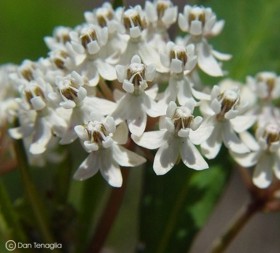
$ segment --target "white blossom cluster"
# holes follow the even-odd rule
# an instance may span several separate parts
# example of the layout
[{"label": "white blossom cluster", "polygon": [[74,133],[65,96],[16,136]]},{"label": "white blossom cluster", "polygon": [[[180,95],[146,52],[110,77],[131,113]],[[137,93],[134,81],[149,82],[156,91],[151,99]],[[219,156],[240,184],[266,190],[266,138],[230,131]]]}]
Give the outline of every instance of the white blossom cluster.
[{"label": "white blossom cluster", "polygon": [[[280,96],[280,78],[272,72],[259,73],[256,77],[249,77],[245,85],[229,80],[224,80],[209,91],[209,86],[205,87],[199,77],[201,72],[213,77],[224,76],[221,61],[230,60],[230,55],[217,52],[208,41],[220,33],[224,25],[224,21],[218,21],[215,14],[211,9],[200,6],[185,6],[181,14],[170,0],[156,0],[152,2],[146,1],[144,7],[138,5],[134,7],[113,9],[110,3],[104,3],[101,7],[85,13],[85,22],[73,28],[65,27],[57,27],[51,37],[46,37],[45,42],[49,49],[49,55],[36,61],[24,60],[20,66],[8,65],[2,66],[0,70],[0,122],[2,126],[14,119],[18,120],[19,126],[9,129],[9,134],[16,139],[23,139],[31,162],[41,163],[50,158],[57,159],[60,155],[55,152],[58,145],[67,145],[79,139],[84,150],[90,154],[76,171],[74,178],[82,181],[94,175],[99,171],[109,184],[115,187],[123,185],[120,166],[132,167],[142,164],[147,160],[136,152],[142,148],[157,150],[153,162],[154,171],[158,175],[164,175],[181,160],[189,168],[196,170],[208,169],[207,159],[214,159],[218,154],[223,143],[239,164],[245,167],[255,167],[252,180],[258,187],[265,188],[272,182],[274,174],[280,180],[280,133],[279,110],[274,104]],[[169,36],[170,28],[177,25],[181,35],[172,40]]]}]

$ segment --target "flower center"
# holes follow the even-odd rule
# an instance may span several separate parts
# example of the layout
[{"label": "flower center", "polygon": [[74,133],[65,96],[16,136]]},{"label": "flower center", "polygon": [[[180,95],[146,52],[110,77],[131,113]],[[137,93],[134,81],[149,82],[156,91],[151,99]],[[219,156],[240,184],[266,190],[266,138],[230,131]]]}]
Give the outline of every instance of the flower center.
[{"label": "flower center", "polygon": [[41,88],[37,85],[33,85],[28,87],[24,90],[24,93],[26,100],[30,106],[30,107],[34,108],[33,107],[32,101],[31,103],[32,98],[37,97],[41,97],[44,101],[45,99],[45,97],[43,92]]},{"label": "flower center", "polygon": [[24,79],[28,80],[26,81],[30,81],[34,80],[34,76],[33,73],[35,68],[34,64],[28,64],[28,65],[21,68],[20,72]]},{"label": "flower center", "polygon": [[184,47],[176,45],[170,52],[169,56],[170,58],[170,60],[175,59],[180,59],[178,60],[182,61],[183,65],[185,65],[186,64],[188,59],[186,51]]},{"label": "flower center", "polygon": [[158,1],[156,7],[158,18],[159,19],[160,19],[164,16],[166,9],[170,7],[170,2],[168,1]]},{"label": "flower center", "polygon": [[233,90],[226,90],[226,91],[218,96],[218,98],[221,102],[221,110],[220,114],[224,115],[227,112],[232,109],[235,109],[239,102],[239,96],[237,92]]},{"label": "flower center", "polygon": [[100,145],[109,138],[111,137],[109,132],[106,129],[104,125],[104,124],[101,123],[96,121],[92,122],[91,121],[85,126],[85,130],[87,134],[88,138],[89,141],[98,145],[98,146]]},{"label": "flower center", "polygon": [[173,117],[172,116],[172,120],[173,122],[175,127],[175,131],[178,132],[179,130],[189,128],[192,121],[194,117],[188,109],[189,108],[177,108]]},{"label": "flower center", "polygon": [[53,59],[52,59],[57,68],[61,69],[65,69],[65,61],[69,56],[67,52],[60,50],[53,56]]},{"label": "flower center", "polygon": [[69,34],[69,30],[65,28],[62,28],[58,30],[57,31],[55,35],[55,38],[58,43],[66,44],[66,43],[71,41],[70,35]]},{"label": "flower center", "polygon": [[271,98],[272,94],[273,90],[274,91],[276,84],[276,79],[274,75],[264,74],[260,74],[257,78],[257,83],[258,81],[259,85],[264,84],[266,86],[267,94],[266,98]]},{"label": "flower center", "polygon": [[127,70],[127,76],[131,83],[132,83],[136,86],[140,86],[142,81],[143,81],[143,76],[145,76],[145,65],[140,63],[131,63]]},{"label": "flower center", "polygon": [[91,42],[96,40],[97,42],[97,35],[95,30],[91,28],[92,29],[86,29],[88,30],[84,32],[80,37],[81,42],[84,48],[86,49],[88,44]]},{"label": "flower center", "polygon": [[126,29],[129,30],[131,28],[138,27],[142,30],[144,29],[145,25],[145,21],[141,19],[140,15],[139,14],[136,10],[132,9],[129,9],[124,12],[123,21],[123,23]]},{"label": "flower center", "polygon": [[200,21],[202,23],[202,27],[204,27],[206,21],[206,17],[205,12],[202,8],[196,7],[197,8],[193,8],[189,14],[188,21],[190,26],[192,22],[193,21]]},{"label": "flower center", "polygon": [[106,8],[99,8],[97,11],[96,16],[97,14],[97,20],[98,24],[102,27],[106,27],[108,22],[109,21],[113,19],[113,12],[110,10]]}]

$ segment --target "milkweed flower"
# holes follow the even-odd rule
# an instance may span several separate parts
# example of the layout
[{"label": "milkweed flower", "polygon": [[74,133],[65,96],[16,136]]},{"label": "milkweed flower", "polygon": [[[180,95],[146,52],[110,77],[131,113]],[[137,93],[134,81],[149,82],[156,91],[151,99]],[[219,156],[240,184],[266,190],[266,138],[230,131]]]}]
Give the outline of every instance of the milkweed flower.
[{"label": "milkweed flower", "polygon": [[211,76],[223,76],[223,73],[219,63],[217,60],[229,60],[232,56],[218,52],[212,49],[212,46],[208,44],[208,38],[218,35],[221,31],[224,25],[224,20],[218,21],[216,20],[216,16],[213,12],[211,8],[208,8],[196,6],[190,6],[186,5],[184,8],[183,13],[180,13],[178,19],[178,24],[181,30],[188,33],[186,40],[186,44],[194,44],[196,51],[198,59],[198,65],[200,69],[206,73]]},{"label": "milkweed flower", "polygon": [[280,179],[280,129],[279,125],[275,122],[271,122],[267,121],[266,123],[258,127],[256,131],[256,140],[248,133],[242,135],[243,139],[250,149],[252,149],[252,152],[244,154],[238,154],[234,152],[231,153],[233,157],[241,166],[246,167],[254,167],[253,176],[253,182],[257,187],[262,188],[266,188],[270,185],[273,180],[273,175],[275,175],[277,179]]},{"label": "milkweed flower", "polygon": [[111,115],[114,119],[127,121],[128,127],[131,133],[138,136],[142,135],[146,127],[147,119],[147,115],[153,117],[157,117],[161,115],[161,110],[159,106],[150,95],[149,90],[147,89],[152,82],[156,74],[154,65],[146,65],[142,63],[141,58],[136,54],[131,60],[130,64],[126,66],[118,65],[116,66],[118,79],[122,84],[122,86],[126,93],[117,103],[116,109]]},{"label": "milkweed flower", "polygon": [[240,97],[240,91],[238,87],[223,90],[218,86],[214,86],[211,93],[211,99],[201,104],[201,109],[205,115],[205,119],[196,133],[197,136],[195,140],[195,144],[201,144],[202,152],[208,159],[212,159],[216,157],[220,150],[222,143],[231,151],[239,153],[246,153],[250,151],[248,147],[241,141],[237,134],[245,131],[253,125],[257,119],[255,115],[251,114],[244,114],[247,105],[246,102],[242,101]]},{"label": "milkweed flower", "polygon": [[193,133],[197,130],[203,118],[199,116],[195,117],[193,115],[194,103],[190,103],[183,106],[177,106],[175,102],[170,102],[167,109],[165,118],[159,131],[144,132],[142,136],[138,137],[132,134],[132,139],[139,145],[148,149],[158,149],[154,159],[153,168],[157,175],[161,175],[165,174],[174,167],[177,162],[181,159],[187,167],[197,170],[202,170],[207,168],[209,166],[193,143]]},{"label": "milkweed flower", "polygon": [[[128,132],[126,127],[122,124],[117,127],[112,117],[108,117],[98,120],[90,121],[83,125],[79,125],[74,128],[79,137],[84,148],[89,154],[83,163],[79,167],[74,176],[75,179],[80,180],[84,180],[95,175],[99,170],[102,175],[109,184],[114,187],[121,187],[122,183],[122,178],[120,166],[129,167],[139,166],[145,162],[146,159],[129,150],[121,146],[121,145],[126,143]],[[96,119],[96,116],[92,117]]]}]

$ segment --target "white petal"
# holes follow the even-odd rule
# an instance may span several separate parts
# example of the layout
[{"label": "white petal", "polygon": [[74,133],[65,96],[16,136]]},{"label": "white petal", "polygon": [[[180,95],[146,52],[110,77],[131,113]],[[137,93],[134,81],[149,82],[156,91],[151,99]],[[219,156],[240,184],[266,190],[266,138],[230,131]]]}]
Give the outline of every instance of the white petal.
[{"label": "white petal", "polygon": [[145,94],[143,94],[143,102],[142,106],[148,115],[152,117],[157,117],[162,115],[165,113],[162,111],[162,107],[152,99],[152,98]]},{"label": "white petal", "polygon": [[214,130],[216,126],[215,119],[215,117],[208,117],[203,121],[198,129],[190,132],[190,136],[191,142],[197,145],[202,144],[200,143],[204,142],[210,137]]},{"label": "white petal", "polygon": [[222,129],[222,133],[223,139],[225,146],[231,150],[236,153],[246,153],[250,151],[248,147],[243,143],[233,130],[231,126],[228,124],[224,124]]},{"label": "white petal", "polygon": [[46,151],[47,144],[48,144],[52,136],[50,125],[43,119],[41,118],[37,120],[34,127],[35,131],[35,133],[31,144],[29,150],[31,154],[41,154]]},{"label": "white petal", "polygon": [[123,182],[121,171],[117,163],[112,160],[112,157],[109,156],[112,155],[108,152],[102,152],[102,154],[100,158],[99,157],[100,161],[101,167],[100,171],[105,180],[112,186],[115,187],[121,187],[122,185],[122,180]]},{"label": "white petal", "polygon": [[62,145],[69,144],[73,142],[73,141],[77,139],[78,136],[77,135],[73,128],[71,128],[67,130],[63,136],[59,143]]},{"label": "white petal", "polygon": [[178,24],[181,30],[184,31],[188,31],[189,25],[188,27],[188,22],[183,14],[180,13],[178,17]]},{"label": "white petal", "polygon": [[272,160],[270,156],[268,155],[263,155],[258,162],[257,165],[254,170],[253,177],[253,182],[257,187],[262,188],[267,188],[271,183],[273,179],[272,162]]},{"label": "white petal", "polygon": [[217,22],[216,21],[214,27],[212,29],[211,34],[215,36],[219,34],[222,30],[224,26],[225,21],[223,20],[221,20]]},{"label": "white petal", "polygon": [[137,136],[141,136],[143,134],[146,127],[147,120],[147,116],[144,112],[137,110],[133,116],[133,117],[127,119],[129,129],[131,133]]},{"label": "white petal", "polygon": [[214,159],[218,154],[220,150],[222,143],[221,128],[220,124],[217,124],[209,138],[204,142],[201,145],[201,151],[206,158],[210,159]]},{"label": "white petal", "polygon": [[144,135],[138,136],[132,135],[131,137],[136,144],[142,147],[144,147],[148,149],[156,149],[163,145],[166,142],[167,136],[165,138],[165,136],[167,132],[166,130],[158,130],[160,131],[156,131],[146,132],[142,134]]},{"label": "white petal", "polygon": [[116,73],[118,81],[122,83],[125,79],[126,77],[126,70],[127,70],[125,66],[119,65],[117,65],[116,68]]},{"label": "white petal", "polygon": [[157,175],[162,175],[166,174],[169,170],[173,168],[176,163],[179,154],[179,150],[178,141],[172,141],[172,142],[160,147],[155,156],[153,166],[154,170]]},{"label": "white petal", "polygon": [[116,105],[114,102],[104,99],[96,97],[86,97],[84,101],[84,106],[92,109],[90,110],[99,114],[106,115],[110,114],[116,109]]},{"label": "white petal", "polygon": [[206,73],[211,76],[217,77],[219,76],[223,76],[223,74],[222,70],[217,61],[213,56],[211,53],[210,47],[208,46],[207,42],[204,42],[197,44],[198,56],[198,64],[201,69]]},{"label": "white petal", "polygon": [[117,79],[117,76],[115,68],[109,64],[103,61],[99,60],[97,61],[96,62],[98,71],[101,76],[106,80],[112,81]]},{"label": "white petal", "polygon": [[248,148],[253,151],[257,151],[261,148],[260,147],[257,141],[256,140],[249,132],[246,131],[239,134],[241,140],[245,143],[247,147],[250,147]]},{"label": "white petal", "polygon": [[215,50],[212,50],[212,52],[213,56],[219,60],[225,61],[230,60],[232,56],[230,54],[226,54],[219,52]]},{"label": "white petal", "polygon": [[191,142],[186,139],[183,142],[182,140],[182,145],[180,150],[181,156],[181,158],[183,162],[187,167],[197,170],[201,170],[206,169],[209,167],[207,163],[201,155],[199,151],[197,149]]},{"label": "white petal", "polygon": [[113,137],[113,140],[119,144],[121,144],[122,145],[127,143],[128,137],[128,128],[126,123],[125,122],[121,122],[116,128],[116,132],[115,130]]},{"label": "white petal", "polygon": [[252,152],[243,154],[239,154],[237,153],[231,152],[231,154],[235,161],[240,165],[244,167],[251,167],[258,163],[259,153],[257,152]]},{"label": "white petal", "polygon": [[248,129],[254,124],[257,119],[258,118],[254,115],[240,115],[242,116],[238,116],[230,120],[230,122],[232,125],[234,130],[239,133],[244,131]]},{"label": "white petal", "polygon": [[116,162],[121,166],[127,167],[131,167],[138,166],[146,162],[146,159],[131,151],[121,146],[117,145],[113,145],[113,157]]},{"label": "white petal", "polygon": [[97,173],[100,168],[100,166],[98,158],[98,152],[92,152],[94,153],[90,153],[88,156],[79,167],[77,171],[75,173],[73,177],[74,179],[79,180],[85,180],[93,176]]}]

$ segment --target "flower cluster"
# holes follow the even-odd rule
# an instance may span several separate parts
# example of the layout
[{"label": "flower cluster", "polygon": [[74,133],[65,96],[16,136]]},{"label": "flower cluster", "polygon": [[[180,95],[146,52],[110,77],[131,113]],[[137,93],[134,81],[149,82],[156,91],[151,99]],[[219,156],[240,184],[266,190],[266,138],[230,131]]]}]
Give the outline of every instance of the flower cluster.
[{"label": "flower cluster", "polygon": [[[153,162],[155,174],[164,175],[181,160],[186,167],[196,170],[208,169],[207,159],[214,159],[218,154],[223,143],[238,164],[247,167],[255,166],[252,181],[261,188],[267,187],[273,179],[273,174],[280,180],[280,132],[279,111],[275,104],[280,96],[280,78],[272,72],[263,72],[251,77],[243,84],[227,79],[211,88],[204,86],[200,78],[201,72],[213,77],[223,76],[222,61],[229,60],[231,56],[215,50],[208,40],[220,34],[225,21],[217,21],[217,17],[211,9],[200,6],[185,6],[181,14],[170,0],[146,1],[144,7],[138,5],[134,7],[113,9],[110,3],[104,3],[101,7],[85,13],[85,22],[73,28],[67,27],[56,27],[52,36],[44,38],[49,50],[48,56],[37,61],[26,60],[19,66],[6,65],[1,67],[0,72],[1,93],[0,102],[0,122],[1,126],[14,119],[18,120],[18,126],[9,129],[9,134],[16,139],[23,139],[30,161],[46,160],[52,152],[56,152],[57,145],[67,145],[78,139],[88,156],[75,173],[74,178],[80,180],[91,177],[99,171],[109,184],[115,187],[123,185],[120,166],[131,167],[143,164],[147,159],[124,147],[130,139],[131,149],[141,151],[141,147],[146,149],[157,150]],[[169,35],[170,26],[178,25],[181,35],[172,40]]]}]

